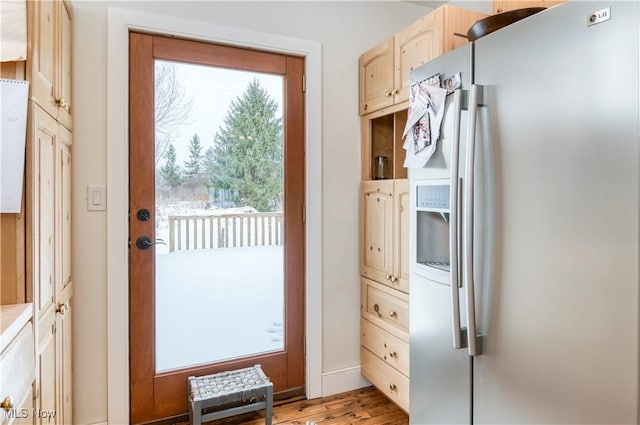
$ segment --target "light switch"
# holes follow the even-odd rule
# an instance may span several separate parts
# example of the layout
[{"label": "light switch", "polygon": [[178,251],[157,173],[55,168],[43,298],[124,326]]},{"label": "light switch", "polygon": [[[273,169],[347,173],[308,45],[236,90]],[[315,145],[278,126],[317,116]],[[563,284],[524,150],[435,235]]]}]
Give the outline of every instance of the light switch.
[{"label": "light switch", "polygon": [[88,211],[102,211],[106,210],[106,187],[103,185],[87,185],[87,207]]}]

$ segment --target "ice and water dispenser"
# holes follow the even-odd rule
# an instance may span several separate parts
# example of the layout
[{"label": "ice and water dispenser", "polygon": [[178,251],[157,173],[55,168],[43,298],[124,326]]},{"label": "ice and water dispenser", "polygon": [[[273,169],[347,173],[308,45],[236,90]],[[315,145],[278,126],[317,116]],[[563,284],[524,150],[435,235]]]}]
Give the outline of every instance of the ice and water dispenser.
[{"label": "ice and water dispenser", "polygon": [[429,278],[447,283],[450,270],[449,233],[450,201],[449,197],[450,189],[448,182],[432,181],[425,181],[415,186],[416,193],[415,218],[416,222],[415,233],[415,272]]}]

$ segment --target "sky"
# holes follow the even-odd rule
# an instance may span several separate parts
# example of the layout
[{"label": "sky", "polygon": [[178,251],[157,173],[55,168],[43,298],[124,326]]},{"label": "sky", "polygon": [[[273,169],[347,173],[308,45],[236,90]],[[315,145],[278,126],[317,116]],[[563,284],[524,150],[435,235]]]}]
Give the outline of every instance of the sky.
[{"label": "sky", "polygon": [[182,165],[188,158],[188,143],[196,132],[200,139],[203,154],[212,143],[215,133],[222,124],[232,101],[242,95],[249,83],[254,77],[259,79],[261,85],[279,105],[278,114],[282,117],[283,80],[282,76],[276,75],[219,68],[208,66],[174,62],[176,66],[176,75],[185,90],[185,99],[193,99],[192,116],[192,123],[176,129],[174,143],[177,153],[177,164]]}]

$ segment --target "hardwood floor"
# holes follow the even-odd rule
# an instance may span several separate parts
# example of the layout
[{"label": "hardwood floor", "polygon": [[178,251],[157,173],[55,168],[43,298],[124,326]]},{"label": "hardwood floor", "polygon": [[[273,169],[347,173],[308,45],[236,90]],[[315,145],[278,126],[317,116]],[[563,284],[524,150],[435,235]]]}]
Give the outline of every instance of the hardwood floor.
[{"label": "hardwood floor", "polygon": [[[319,399],[309,400],[286,400],[275,402],[274,413],[272,420],[272,425],[356,425],[409,425],[408,415],[374,387],[368,387],[362,389]],[[264,425],[264,411],[259,411],[207,423],[207,425]]]}]

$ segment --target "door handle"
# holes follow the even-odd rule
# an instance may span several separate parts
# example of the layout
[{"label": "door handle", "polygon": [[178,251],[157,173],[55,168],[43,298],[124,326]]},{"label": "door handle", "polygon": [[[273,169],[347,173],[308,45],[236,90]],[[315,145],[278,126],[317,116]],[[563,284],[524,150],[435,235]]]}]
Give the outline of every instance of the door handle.
[{"label": "door handle", "polygon": [[468,326],[467,332],[468,350],[469,356],[474,356],[482,354],[481,347],[477,333],[476,322],[475,293],[473,269],[474,269],[473,245],[474,227],[474,188],[475,154],[477,115],[482,86],[473,84],[470,91],[467,146],[466,153],[465,183],[464,190],[463,245],[463,280],[466,291],[466,307]]},{"label": "door handle", "polygon": [[460,286],[459,265],[459,211],[460,200],[459,179],[459,154],[461,113],[463,106],[462,96],[463,94],[462,90],[458,89],[454,91],[454,128],[453,139],[451,147],[450,192],[450,215],[449,219],[450,233],[450,259],[451,295],[453,338],[453,348],[458,349],[465,347],[463,339],[463,330],[460,323],[460,309],[459,290]]},{"label": "door handle", "polygon": [[154,242],[147,236],[140,236],[136,241],[136,247],[139,249],[145,250],[156,244],[166,245],[166,242],[162,239],[158,239]]}]

